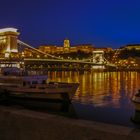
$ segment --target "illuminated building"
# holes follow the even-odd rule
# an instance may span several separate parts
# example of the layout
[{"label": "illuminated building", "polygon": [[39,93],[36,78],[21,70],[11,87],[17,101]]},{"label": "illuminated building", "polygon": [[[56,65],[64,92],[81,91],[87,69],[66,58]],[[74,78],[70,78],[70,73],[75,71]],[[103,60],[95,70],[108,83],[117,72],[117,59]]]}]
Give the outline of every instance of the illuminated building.
[{"label": "illuminated building", "polygon": [[70,53],[75,52],[82,51],[86,53],[92,52],[93,51],[95,47],[93,45],[89,44],[82,44],[78,45],[70,46],[70,41],[67,39],[64,40],[64,44],[63,46],[49,45],[43,45],[38,48],[40,50],[44,52],[53,54],[55,53],[59,54],[66,53]]},{"label": "illuminated building", "polygon": [[62,46],[50,45],[42,45],[44,46],[40,46],[38,49],[43,52],[52,54],[56,53],[60,54],[58,53],[63,53],[63,47]]},{"label": "illuminated building", "polygon": [[9,54],[12,53],[16,53],[18,52],[17,39],[17,38],[19,34],[17,31],[17,29],[13,28],[2,28],[4,29],[0,29],[0,52],[1,54],[5,54],[5,57],[9,57]]},{"label": "illuminated building", "polygon": [[140,44],[131,44],[127,45],[121,48],[122,49],[126,49],[130,50],[135,49],[136,50],[140,50]]},{"label": "illuminated building", "polygon": [[82,44],[74,46],[77,48],[77,51],[81,51],[86,53],[90,53],[91,52],[95,49],[93,45],[91,44]]}]

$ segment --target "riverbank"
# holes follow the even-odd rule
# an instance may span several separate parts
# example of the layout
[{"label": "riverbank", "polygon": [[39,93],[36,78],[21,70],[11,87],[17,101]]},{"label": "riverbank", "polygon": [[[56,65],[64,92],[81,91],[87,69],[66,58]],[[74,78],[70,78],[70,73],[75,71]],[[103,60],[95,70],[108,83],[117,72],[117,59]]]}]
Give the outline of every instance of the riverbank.
[{"label": "riverbank", "polygon": [[0,140],[32,140],[30,139],[37,140],[47,140],[45,139],[54,140],[106,140],[135,140],[139,138],[140,136],[140,129],[136,128],[127,127],[116,125],[88,121],[77,119],[66,118],[66,117],[40,112],[35,111],[27,110],[23,108],[16,108],[10,107],[0,106]]}]

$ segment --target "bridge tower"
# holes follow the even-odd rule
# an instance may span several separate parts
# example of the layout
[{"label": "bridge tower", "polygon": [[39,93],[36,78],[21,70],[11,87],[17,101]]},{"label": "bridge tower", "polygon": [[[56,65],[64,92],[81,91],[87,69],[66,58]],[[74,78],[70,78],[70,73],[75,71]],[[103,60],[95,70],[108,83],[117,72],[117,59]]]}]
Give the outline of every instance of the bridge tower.
[{"label": "bridge tower", "polygon": [[65,52],[69,52],[70,50],[70,41],[67,39],[65,39],[64,42],[63,51]]},{"label": "bridge tower", "polygon": [[93,56],[92,61],[94,64],[98,64],[93,66],[92,65],[92,69],[104,69],[105,68],[104,63],[105,62],[104,57],[104,51],[101,50],[97,51],[95,51],[97,50],[93,51]]},{"label": "bridge tower", "polygon": [[19,34],[19,31],[18,33],[16,28],[2,28],[4,29],[0,29],[0,53],[5,55],[5,57],[9,57],[10,53],[17,53],[18,51],[17,39]]}]

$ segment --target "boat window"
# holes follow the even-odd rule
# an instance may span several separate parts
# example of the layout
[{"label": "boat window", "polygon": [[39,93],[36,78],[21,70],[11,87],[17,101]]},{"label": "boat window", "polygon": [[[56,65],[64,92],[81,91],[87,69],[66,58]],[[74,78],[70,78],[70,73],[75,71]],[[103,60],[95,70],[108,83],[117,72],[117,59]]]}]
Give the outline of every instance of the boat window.
[{"label": "boat window", "polygon": [[30,88],[36,88],[36,86],[31,85]]},{"label": "boat window", "polygon": [[37,87],[40,89],[45,89],[45,87]]},{"label": "boat window", "polygon": [[23,86],[26,86],[26,82],[24,80],[23,82]]},{"label": "boat window", "polygon": [[30,85],[31,84],[30,81],[27,81],[27,85]]},{"label": "boat window", "polygon": [[43,79],[42,84],[46,84],[46,80],[44,80]]},{"label": "boat window", "polygon": [[32,81],[32,84],[38,84],[38,82],[36,81]]}]

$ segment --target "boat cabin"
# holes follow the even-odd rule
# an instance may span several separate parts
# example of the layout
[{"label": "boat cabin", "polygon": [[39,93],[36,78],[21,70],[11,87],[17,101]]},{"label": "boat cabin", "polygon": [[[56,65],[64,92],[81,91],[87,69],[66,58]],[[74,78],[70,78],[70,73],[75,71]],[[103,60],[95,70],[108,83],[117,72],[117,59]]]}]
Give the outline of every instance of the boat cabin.
[{"label": "boat cabin", "polygon": [[27,76],[23,77],[23,86],[33,85],[40,84],[46,84],[47,80],[47,76],[42,75],[40,76]]}]

